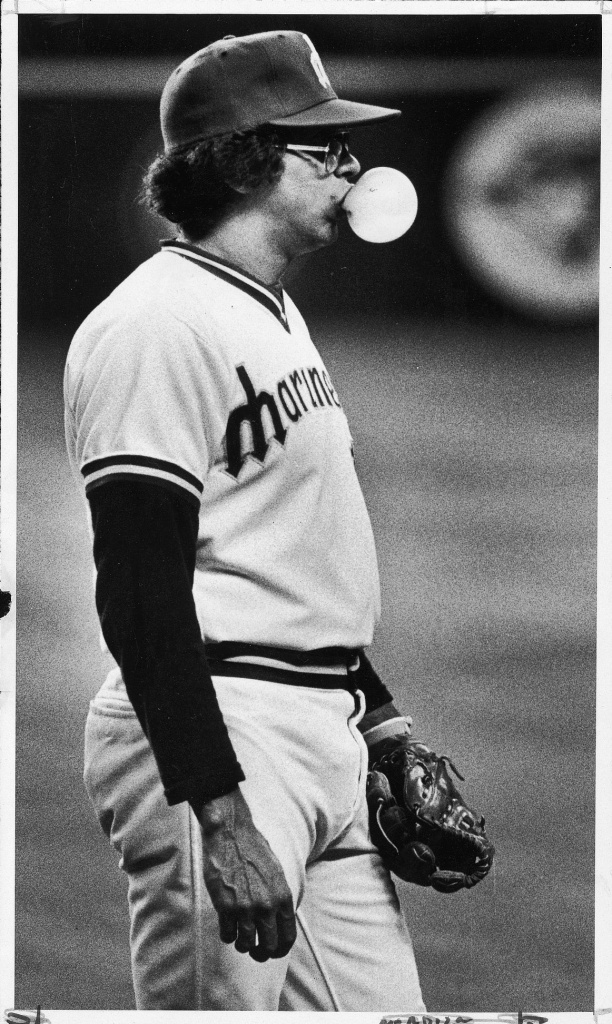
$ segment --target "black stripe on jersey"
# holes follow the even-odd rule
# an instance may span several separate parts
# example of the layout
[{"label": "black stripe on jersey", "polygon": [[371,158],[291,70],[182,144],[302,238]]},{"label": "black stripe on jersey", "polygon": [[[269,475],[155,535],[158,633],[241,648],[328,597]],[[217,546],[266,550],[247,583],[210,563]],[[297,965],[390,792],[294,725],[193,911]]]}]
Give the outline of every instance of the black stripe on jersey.
[{"label": "black stripe on jersey", "polygon": [[129,481],[140,483],[145,482],[162,488],[171,493],[179,496],[191,504],[199,511],[200,501],[189,491],[183,486],[164,478],[121,471],[107,474],[85,484],[85,492],[88,497],[96,489],[110,483]]},{"label": "black stripe on jersey", "polygon": [[203,493],[203,484],[193,475],[181,467],[170,462],[147,456],[129,455],[114,455],[93,460],[82,467],[81,472],[85,479],[92,474],[108,467],[124,465],[135,465],[153,469],[157,469],[171,474],[184,480],[200,492]]},{"label": "black stripe on jersey", "polygon": [[230,263],[224,259],[184,242],[171,240],[161,242],[161,249],[176,253],[225,281],[234,285],[256,300],[272,313],[289,333],[289,327],[285,310],[282,289],[271,289],[246,271]]}]

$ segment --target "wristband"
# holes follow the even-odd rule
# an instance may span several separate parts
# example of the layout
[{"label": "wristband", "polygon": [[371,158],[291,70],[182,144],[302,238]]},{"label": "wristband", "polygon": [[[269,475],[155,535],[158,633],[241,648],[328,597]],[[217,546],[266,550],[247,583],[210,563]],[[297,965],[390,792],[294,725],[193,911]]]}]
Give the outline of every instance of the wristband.
[{"label": "wristband", "polygon": [[410,716],[397,716],[397,717],[386,720],[365,731],[363,735],[367,745],[370,746],[390,737],[411,736],[413,720]]}]

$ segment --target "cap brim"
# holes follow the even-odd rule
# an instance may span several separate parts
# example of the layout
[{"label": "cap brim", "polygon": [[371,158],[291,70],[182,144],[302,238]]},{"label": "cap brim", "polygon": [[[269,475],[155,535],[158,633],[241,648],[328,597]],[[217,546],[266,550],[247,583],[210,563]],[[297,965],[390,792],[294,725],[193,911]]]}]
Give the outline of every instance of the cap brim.
[{"label": "cap brim", "polygon": [[328,126],[332,125],[339,126],[371,123],[392,118],[401,115],[401,110],[354,102],[337,98],[328,100],[294,114],[279,118],[271,119],[268,123],[277,126],[316,127],[321,125]]}]

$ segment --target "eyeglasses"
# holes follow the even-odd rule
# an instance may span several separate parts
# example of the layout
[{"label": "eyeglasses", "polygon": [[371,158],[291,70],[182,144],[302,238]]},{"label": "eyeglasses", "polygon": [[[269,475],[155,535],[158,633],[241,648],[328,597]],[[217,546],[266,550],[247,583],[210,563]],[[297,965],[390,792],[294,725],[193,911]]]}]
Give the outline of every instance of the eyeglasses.
[{"label": "eyeglasses", "polygon": [[324,154],[323,158],[318,156],[315,158],[324,163],[326,173],[331,174],[335,172],[349,152],[349,133],[339,133],[331,139],[329,143],[325,146],[310,145],[288,144],[278,147],[288,151],[318,154]]}]

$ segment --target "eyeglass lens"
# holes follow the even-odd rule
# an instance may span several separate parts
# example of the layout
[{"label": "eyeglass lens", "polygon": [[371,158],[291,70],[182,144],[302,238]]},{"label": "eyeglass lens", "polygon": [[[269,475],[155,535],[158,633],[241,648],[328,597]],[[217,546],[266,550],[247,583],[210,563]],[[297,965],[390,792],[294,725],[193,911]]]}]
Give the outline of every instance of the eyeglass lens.
[{"label": "eyeglass lens", "polygon": [[343,158],[348,152],[348,135],[343,135],[332,139],[329,143],[329,146],[325,161],[325,168],[327,173],[331,174],[335,172],[340,164]]}]

